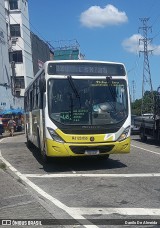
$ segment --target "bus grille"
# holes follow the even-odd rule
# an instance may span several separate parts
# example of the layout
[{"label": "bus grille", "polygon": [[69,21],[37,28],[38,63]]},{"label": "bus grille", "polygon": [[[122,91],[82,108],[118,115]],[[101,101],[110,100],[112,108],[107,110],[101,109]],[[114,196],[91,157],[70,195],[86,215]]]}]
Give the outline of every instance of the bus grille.
[{"label": "bus grille", "polygon": [[110,145],[106,146],[107,145],[103,146],[98,146],[94,147],[93,145],[93,147],[89,146],[70,146],[71,151],[76,154],[85,154],[85,151],[88,150],[99,150],[99,153],[105,153],[109,152],[113,149],[114,145]]}]

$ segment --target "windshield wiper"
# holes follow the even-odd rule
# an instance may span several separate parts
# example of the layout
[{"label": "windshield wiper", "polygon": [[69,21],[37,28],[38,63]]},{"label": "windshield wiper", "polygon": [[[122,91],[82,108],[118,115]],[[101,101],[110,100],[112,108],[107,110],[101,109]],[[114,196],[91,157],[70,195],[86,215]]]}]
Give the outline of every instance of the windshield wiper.
[{"label": "windshield wiper", "polygon": [[[112,85],[111,76],[107,76],[106,79],[107,82],[109,87],[110,93],[113,99],[113,103],[112,101],[111,103],[110,103],[115,112],[116,114],[117,112],[117,107],[116,102],[114,102],[115,101],[115,97],[116,95],[113,89]],[[123,103],[122,104],[123,108],[123,112],[125,109],[125,107]]]},{"label": "windshield wiper", "polygon": [[73,82],[71,75],[68,75],[67,78],[72,89],[77,99],[78,97],[79,100],[79,104],[81,109],[81,103],[80,96]]},{"label": "windshield wiper", "polygon": [[111,80],[112,77],[111,76],[107,76],[106,79],[106,80],[108,84],[109,90],[113,100],[113,102],[110,103],[114,111],[115,110],[116,112],[116,106],[114,100],[115,100],[115,92],[113,90]]}]

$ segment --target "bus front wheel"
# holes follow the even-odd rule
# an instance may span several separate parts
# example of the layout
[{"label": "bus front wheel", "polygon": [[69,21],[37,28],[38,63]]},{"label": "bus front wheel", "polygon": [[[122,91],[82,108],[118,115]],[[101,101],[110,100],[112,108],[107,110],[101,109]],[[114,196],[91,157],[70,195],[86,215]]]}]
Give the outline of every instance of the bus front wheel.
[{"label": "bus front wheel", "polygon": [[28,132],[26,130],[26,140],[27,140],[26,144],[28,149],[31,149],[33,146],[32,142],[29,140],[28,136]]},{"label": "bus front wheel", "polygon": [[41,153],[42,160],[44,164],[49,164],[51,162],[51,158],[46,155],[46,152],[44,148],[43,151]]}]

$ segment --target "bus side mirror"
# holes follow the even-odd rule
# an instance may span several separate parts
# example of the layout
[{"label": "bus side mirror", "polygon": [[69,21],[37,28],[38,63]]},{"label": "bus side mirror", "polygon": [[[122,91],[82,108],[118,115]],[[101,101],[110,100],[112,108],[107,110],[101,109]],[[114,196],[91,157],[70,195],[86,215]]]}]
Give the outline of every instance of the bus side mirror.
[{"label": "bus side mirror", "polygon": [[43,78],[41,78],[39,82],[39,88],[41,94],[42,92],[42,94],[46,92],[46,80]]}]

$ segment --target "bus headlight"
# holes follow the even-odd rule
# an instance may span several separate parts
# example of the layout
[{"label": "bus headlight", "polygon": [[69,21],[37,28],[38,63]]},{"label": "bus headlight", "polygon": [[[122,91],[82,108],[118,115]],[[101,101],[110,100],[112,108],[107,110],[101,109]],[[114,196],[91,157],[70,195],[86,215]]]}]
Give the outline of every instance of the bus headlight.
[{"label": "bus headlight", "polygon": [[47,127],[48,130],[53,140],[58,141],[56,142],[64,143],[63,139],[51,128]]},{"label": "bus headlight", "polygon": [[126,139],[129,135],[130,130],[130,126],[126,128],[123,132],[118,139],[118,141],[122,141]]}]

